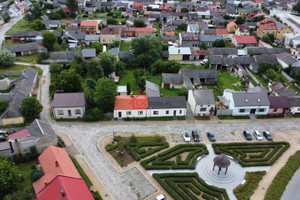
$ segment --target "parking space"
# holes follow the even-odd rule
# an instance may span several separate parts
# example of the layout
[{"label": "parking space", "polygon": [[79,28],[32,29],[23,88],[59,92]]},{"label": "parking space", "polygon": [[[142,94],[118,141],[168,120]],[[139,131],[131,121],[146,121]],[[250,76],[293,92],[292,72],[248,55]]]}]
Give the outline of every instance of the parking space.
[{"label": "parking space", "polygon": [[[252,141],[250,141],[246,140],[246,139],[242,131],[236,132],[237,135],[239,135],[243,142],[260,142],[260,141],[257,140],[254,134],[254,130],[247,130],[250,134],[252,137]],[[258,130],[262,135],[263,140],[261,142],[265,142],[269,141],[264,137],[266,136],[263,136],[263,130]],[[274,142],[275,141],[279,141],[277,140],[275,140],[277,139],[273,137]],[[269,133],[273,136],[272,132],[269,131]]]},{"label": "parking space", "polygon": [[[222,131],[223,132],[219,131],[215,131],[217,132],[210,132],[213,133],[216,139],[216,142],[237,142],[241,140],[236,136],[237,135],[233,132],[230,132],[230,133]],[[201,134],[203,138],[204,136],[208,142],[210,142],[208,136],[207,138],[206,132],[202,132]]]}]

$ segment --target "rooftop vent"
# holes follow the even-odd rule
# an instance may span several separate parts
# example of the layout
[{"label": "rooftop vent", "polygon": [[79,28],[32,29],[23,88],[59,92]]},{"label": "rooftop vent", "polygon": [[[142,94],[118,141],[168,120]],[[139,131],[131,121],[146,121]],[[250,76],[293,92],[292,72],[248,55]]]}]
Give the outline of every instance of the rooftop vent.
[{"label": "rooftop vent", "polygon": [[259,99],[256,100],[259,102],[261,102],[261,100]]},{"label": "rooftop vent", "polygon": [[245,102],[248,103],[248,99],[245,99]]}]

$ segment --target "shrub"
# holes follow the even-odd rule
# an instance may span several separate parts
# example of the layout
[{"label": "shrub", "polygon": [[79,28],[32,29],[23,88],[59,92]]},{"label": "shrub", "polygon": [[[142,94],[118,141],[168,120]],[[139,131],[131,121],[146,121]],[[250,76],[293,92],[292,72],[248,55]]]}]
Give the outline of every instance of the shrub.
[{"label": "shrub", "polygon": [[33,183],[38,180],[38,179],[42,177],[42,175],[40,171],[36,169],[35,169],[31,171],[31,182]]},{"label": "shrub", "polygon": [[66,147],[65,143],[62,139],[61,137],[57,136],[58,140],[58,142],[57,146],[60,147]]},{"label": "shrub", "polygon": [[113,140],[117,142],[119,142],[121,140],[121,136],[117,135],[115,135]]},{"label": "shrub", "polygon": [[133,134],[132,134],[129,139],[130,143],[136,143],[137,141],[137,139],[135,135]]},{"label": "shrub", "polygon": [[106,151],[110,152],[118,147],[116,146],[118,145],[111,144],[107,144],[105,147]]}]

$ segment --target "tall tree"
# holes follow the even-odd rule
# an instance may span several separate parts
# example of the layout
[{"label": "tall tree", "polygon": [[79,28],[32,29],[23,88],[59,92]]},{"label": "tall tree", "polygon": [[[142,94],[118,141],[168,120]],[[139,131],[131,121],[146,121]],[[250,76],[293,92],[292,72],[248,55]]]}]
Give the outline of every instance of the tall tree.
[{"label": "tall tree", "polygon": [[182,7],[181,10],[181,12],[186,13],[190,12],[188,11],[190,10],[186,7]]},{"label": "tall tree", "polygon": [[114,54],[106,53],[108,52],[104,52],[100,54],[99,55],[100,61],[100,65],[101,65],[104,71],[104,74],[107,76],[111,74],[111,73],[115,71],[116,59],[115,55]]},{"label": "tall tree", "polygon": [[70,69],[68,70],[63,70],[60,74],[58,78],[59,84],[59,89],[64,90],[64,92],[78,92],[82,89],[81,82],[81,78],[79,74],[77,73],[75,69]]},{"label": "tall tree", "polygon": [[134,27],[146,27],[147,26],[143,20],[137,19],[138,20],[134,20]]},{"label": "tall tree", "polygon": [[26,122],[31,122],[35,119],[39,118],[39,116],[43,109],[43,107],[35,97],[29,97],[24,99],[20,108],[21,113],[23,117],[25,117]]},{"label": "tall tree", "polygon": [[76,0],[67,0],[66,3],[68,9],[69,9],[74,13],[76,13],[78,10],[78,1]]},{"label": "tall tree", "polygon": [[3,198],[5,194],[9,194],[13,192],[16,188],[20,181],[20,177],[19,175],[20,173],[14,162],[10,161],[10,159],[1,154],[0,155],[0,189],[1,199]]},{"label": "tall tree", "polygon": [[112,112],[114,108],[115,101],[117,94],[117,87],[113,79],[107,78],[102,78],[97,81],[97,82],[94,95],[94,99],[99,109],[104,111],[105,112]]},{"label": "tall tree", "polygon": [[4,22],[7,23],[11,18],[9,14],[7,13],[9,12],[5,12],[2,17],[3,17]]},{"label": "tall tree", "polygon": [[113,18],[108,18],[107,21],[107,25],[115,25],[119,24],[117,19]]},{"label": "tall tree", "polygon": [[102,52],[103,50],[103,44],[97,41],[95,42],[93,42],[92,47],[96,49],[96,54],[98,54]]},{"label": "tall tree", "polygon": [[10,52],[10,51],[6,49],[2,49],[1,51],[0,49],[0,69],[3,68],[12,67],[14,63],[15,59],[15,55]]},{"label": "tall tree", "polygon": [[35,3],[32,3],[30,6],[30,11],[31,13],[34,17],[34,19],[38,19],[40,18],[42,14],[42,10],[39,4]]},{"label": "tall tree", "polygon": [[88,76],[92,77],[93,79],[97,81],[100,78],[104,77],[104,71],[102,67],[99,62],[99,60],[94,59],[90,59],[86,65],[85,67],[86,67],[87,72]]},{"label": "tall tree", "polygon": [[55,48],[53,48],[55,43],[57,43],[58,39],[56,35],[52,32],[48,31],[44,31],[42,35],[43,37],[42,41],[44,46],[50,51],[51,51]]}]

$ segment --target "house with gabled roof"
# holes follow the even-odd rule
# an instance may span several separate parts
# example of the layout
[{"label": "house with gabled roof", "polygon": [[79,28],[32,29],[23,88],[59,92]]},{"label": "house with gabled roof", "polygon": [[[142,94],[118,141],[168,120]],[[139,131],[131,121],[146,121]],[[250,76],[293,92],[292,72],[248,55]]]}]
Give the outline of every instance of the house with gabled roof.
[{"label": "house with gabled roof", "polygon": [[198,47],[199,45],[199,35],[198,33],[188,32],[181,32],[179,35],[180,45],[183,47]]},{"label": "house with gabled roof", "polygon": [[231,22],[227,24],[227,29],[229,33],[234,33],[238,27],[238,25],[233,21],[231,21]]},{"label": "house with gabled roof", "polygon": [[127,118],[146,118],[147,116],[148,102],[148,95],[124,95],[120,96],[117,96],[115,101],[114,112],[114,118],[120,118],[118,119]]},{"label": "house with gabled roof", "polygon": [[5,46],[3,48],[7,49],[16,56],[23,56],[35,54],[42,52],[47,52],[47,48],[36,42],[31,42],[33,43],[25,43],[13,45]]},{"label": "house with gabled roof", "polygon": [[169,56],[168,60],[175,60],[179,61],[186,60],[190,60],[191,51],[190,47],[177,47],[171,46],[168,48]]},{"label": "house with gabled roof", "polygon": [[294,114],[299,113],[300,113],[300,96],[292,96],[288,97],[288,98],[290,106],[290,113]]},{"label": "house with gabled roof", "polygon": [[187,107],[186,98],[183,96],[174,96],[172,97],[149,97],[148,100],[148,104],[147,117],[151,118],[152,117],[171,117],[186,116],[186,111]]},{"label": "house with gabled roof", "polygon": [[31,40],[35,40],[38,38],[36,37],[41,37],[42,33],[41,31],[13,31],[11,35],[11,40],[15,42],[19,42],[29,40],[29,39]]},{"label": "house with gabled roof", "polygon": [[98,22],[95,20],[81,20],[80,26],[81,32],[85,32],[85,34],[97,34],[99,26],[98,27]]},{"label": "house with gabled roof", "polygon": [[268,114],[270,115],[279,114],[283,114],[288,113],[290,108],[290,104],[287,96],[268,96],[268,98],[270,102],[270,106]]},{"label": "house with gabled roof", "polygon": [[192,89],[194,90],[189,90],[188,95],[188,102],[194,116],[207,116],[214,115],[215,107],[215,101],[214,94],[212,89],[202,89],[196,90]]},{"label": "house with gabled roof", "polygon": [[254,36],[239,36],[235,35],[232,40],[232,43],[237,47],[255,46],[259,45],[258,44],[258,43]]}]

